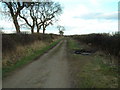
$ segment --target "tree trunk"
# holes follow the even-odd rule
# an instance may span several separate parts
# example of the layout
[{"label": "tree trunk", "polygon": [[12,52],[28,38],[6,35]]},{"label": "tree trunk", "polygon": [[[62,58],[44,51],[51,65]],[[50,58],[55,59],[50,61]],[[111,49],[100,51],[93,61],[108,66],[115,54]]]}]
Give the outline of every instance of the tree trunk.
[{"label": "tree trunk", "polygon": [[45,34],[45,28],[43,24],[43,34]]},{"label": "tree trunk", "polygon": [[33,35],[34,31],[34,27],[31,27],[31,32]]},{"label": "tree trunk", "polygon": [[45,34],[45,30],[43,30],[43,34]]},{"label": "tree trunk", "polygon": [[39,29],[37,27],[37,33],[39,33]]},{"label": "tree trunk", "polygon": [[33,34],[34,33],[35,21],[33,19],[33,25],[31,27],[31,33]]},{"label": "tree trunk", "polygon": [[17,16],[14,16],[13,18],[13,22],[15,26],[16,32],[19,33],[20,33],[20,28],[17,18]]},{"label": "tree trunk", "polygon": [[40,29],[41,28],[37,27],[37,33],[39,33]]}]

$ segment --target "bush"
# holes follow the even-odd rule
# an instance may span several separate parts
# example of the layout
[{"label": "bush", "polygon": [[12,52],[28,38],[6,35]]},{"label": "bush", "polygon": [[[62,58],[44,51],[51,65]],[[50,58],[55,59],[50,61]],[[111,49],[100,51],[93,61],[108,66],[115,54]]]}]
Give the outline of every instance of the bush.
[{"label": "bush", "polygon": [[3,34],[2,37],[2,51],[3,53],[6,52],[12,51],[16,49],[16,46],[20,45],[25,46],[23,45],[28,45],[35,42],[36,41],[40,41],[40,40],[48,42],[52,42],[52,40],[59,37],[60,36],[52,34],[48,34],[42,35],[44,34],[40,34],[34,33],[36,34],[29,34],[24,33],[20,34]]},{"label": "bush", "polygon": [[79,41],[81,41],[87,43],[87,44],[90,43],[94,46],[100,49],[101,49],[107,53],[111,55],[113,55],[119,57],[120,57],[120,32],[116,32],[116,33],[112,35],[104,33],[105,34],[93,34],[83,35],[77,36],[73,36],[73,38]]}]

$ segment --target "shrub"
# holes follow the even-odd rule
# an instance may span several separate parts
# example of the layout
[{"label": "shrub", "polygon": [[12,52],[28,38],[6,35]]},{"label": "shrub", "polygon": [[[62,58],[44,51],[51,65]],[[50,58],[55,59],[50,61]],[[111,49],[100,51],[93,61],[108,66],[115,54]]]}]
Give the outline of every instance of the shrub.
[{"label": "shrub", "polygon": [[21,45],[19,46],[23,45],[21,46],[28,45],[35,42],[36,41],[41,41],[52,42],[52,40],[59,37],[60,36],[52,34],[48,34],[42,35],[44,34],[40,34],[34,33],[36,34],[30,34],[23,33],[19,34],[3,34],[2,37],[2,51],[3,53],[6,52],[14,51],[16,48],[16,46]]},{"label": "shrub", "polygon": [[90,43],[94,46],[100,49],[101,49],[107,53],[111,55],[113,55],[119,57],[120,57],[120,32],[116,32],[115,34],[111,35],[106,33],[102,34],[91,34],[85,35],[73,36],[73,38],[79,41],[81,41],[87,43],[87,44]]}]

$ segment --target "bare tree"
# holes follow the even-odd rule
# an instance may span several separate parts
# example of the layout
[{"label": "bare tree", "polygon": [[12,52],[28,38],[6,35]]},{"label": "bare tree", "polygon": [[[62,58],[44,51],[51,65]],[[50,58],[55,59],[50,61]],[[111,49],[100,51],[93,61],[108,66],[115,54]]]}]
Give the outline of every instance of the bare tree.
[{"label": "bare tree", "polygon": [[63,36],[65,30],[64,26],[58,25],[57,27],[61,36]]},{"label": "bare tree", "polygon": [[60,35],[63,36],[64,32],[63,31],[59,31]]},{"label": "bare tree", "polygon": [[[19,1],[14,0],[10,0],[9,2],[4,0],[4,1],[1,2],[5,5],[3,6],[7,6],[8,8],[8,14],[9,12],[11,16],[15,27],[17,33],[20,33],[20,26],[18,22],[18,18],[20,14],[20,13],[24,8],[28,8],[31,4],[33,2],[25,2],[22,0],[17,0]],[[33,0],[29,0],[31,1]]]},{"label": "bare tree", "polygon": [[20,26],[18,22],[18,17],[19,17],[26,22],[27,26],[31,28],[31,32],[34,33],[34,29],[36,25],[37,29],[38,34],[40,32],[38,31],[42,28],[43,29],[43,33],[44,35],[47,26],[52,25],[53,25],[54,22],[57,21],[57,16],[59,16],[60,15],[62,11],[61,6],[59,3],[51,2],[53,1],[43,2],[45,1],[37,2],[22,2],[22,0],[19,1],[21,2],[14,2],[14,0],[11,0],[11,2],[3,2],[8,8],[13,20],[14,26],[15,24],[16,32],[19,33],[20,33]]},{"label": "bare tree", "polygon": [[42,27],[43,31],[43,35],[44,34],[47,26],[52,25],[53,25],[53,22],[56,21],[57,21],[57,16],[61,14],[62,10],[61,5],[59,3],[51,2],[53,1],[49,2],[40,2],[42,3],[38,4],[39,6],[37,8],[37,14],[36,18],[37,20],[36,21],[37,31],[39,34],[39,31]]},{"label": "bare tree", "polygon": [[24,8],[25,4],[24,2],[14,2],[14,0],[11,0],[11,2],[3,2],[5,6],[6,4],[7,8],[8,6],[9,12],[13,20],[14,26],[15,24],[16,32],[19,33],[20,33],[20,27],[17,19],[19,14],[20,14],[20,11]]},{"label": "bare tree", "polygon": [[34,33],[35,23],[36,22],[35,19],[36,21],[35,14],[35,7],[34,9],[35,3],[34,2],[30,3],[32,2],[29,2],[29,6],[26,8],[20,11],[22,12],[19,14],[20,18],[22,18],[31,29],[31,33]]}]

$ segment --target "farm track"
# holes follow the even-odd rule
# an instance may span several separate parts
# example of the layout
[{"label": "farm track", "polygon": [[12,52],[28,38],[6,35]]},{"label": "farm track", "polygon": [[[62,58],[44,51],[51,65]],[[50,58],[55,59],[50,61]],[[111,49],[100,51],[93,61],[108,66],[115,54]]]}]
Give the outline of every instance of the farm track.
[{"label": "farm track", "polygon": [[14,71],[13,74],[7,77],[3,80],[3,88],[70,88],[71,86],[70,76],[69,71],[69,66],[67,61],[66,48],[66,40],[62,40],[61,42],[52,49],[46,53],[37,60],[29,64],[23,68],[22,68],[19,70]]}]

